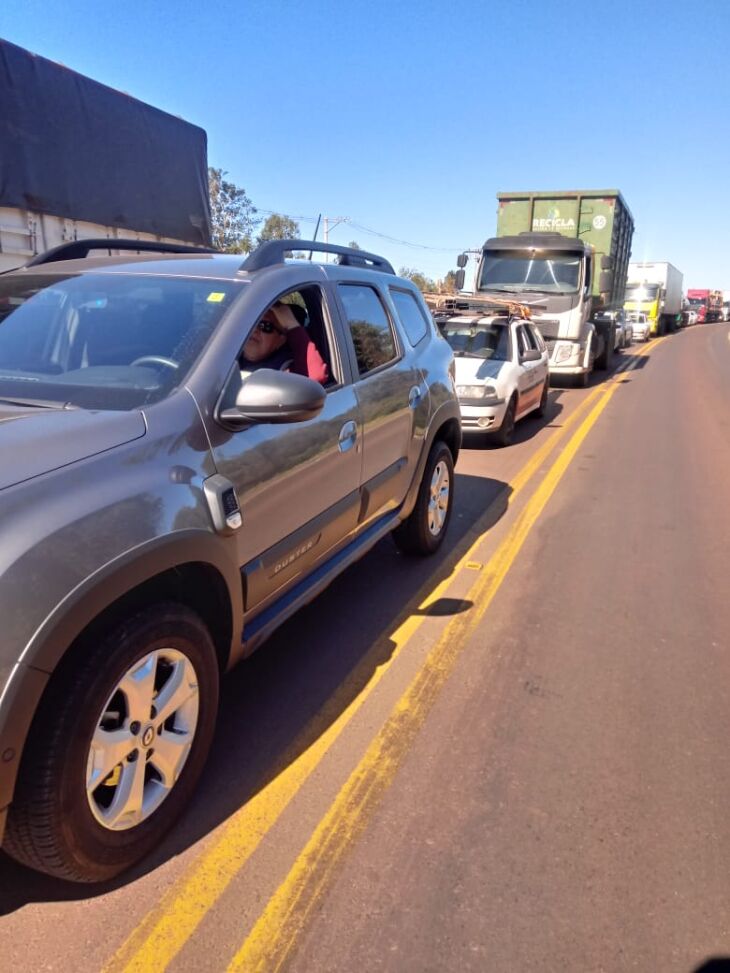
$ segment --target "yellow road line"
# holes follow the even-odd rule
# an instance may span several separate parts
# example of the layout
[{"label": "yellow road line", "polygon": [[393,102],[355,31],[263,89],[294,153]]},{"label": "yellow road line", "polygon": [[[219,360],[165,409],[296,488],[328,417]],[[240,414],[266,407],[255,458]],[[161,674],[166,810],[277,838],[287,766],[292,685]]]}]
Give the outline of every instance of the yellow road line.
[{"label": "yellow road line", "polygon": [[290,957],[309,916],[322,896],[339,861],[366,826],[370,816],[389,785],[442,687],[454,667],[470,636],[487,610],[529,534],[584,440],[619,386],[611,382],[554,463],[482,573],[466,596],[475,604],[469,614],[453,617],[416,676],[369,747],[365,755],[344,786],[229,966],[229,973],[280,970]]},{"label": "yellow road line", "polygon": [[[220,834],[141,922],[104,967],[105,973],[161,973],[177,955],[246,863],[293,798],[364,703],[425,619],[427,608],[441,597],[456,576],[470,561],[486,535],[483,529],[446,577],[425,595],[422,591],[411,601],[404,618],[391,633],[379,638],[334,695],[312,719],[281,761],[280,769],[265,786],[225,823]],[[532,456],[511,482],[510,503],[523,490],[556,446],[606,388],[600,385],[588,394],[565,421]],[[495,511],[505,501],[502,493],[479,519],[478,524],[490,528]],[[387,662],[381,662],[384,643],[391,646]],[[646,345],[638,355],[644,354],[652,346]],[[361,687],[353,697],[353,687]]]}]

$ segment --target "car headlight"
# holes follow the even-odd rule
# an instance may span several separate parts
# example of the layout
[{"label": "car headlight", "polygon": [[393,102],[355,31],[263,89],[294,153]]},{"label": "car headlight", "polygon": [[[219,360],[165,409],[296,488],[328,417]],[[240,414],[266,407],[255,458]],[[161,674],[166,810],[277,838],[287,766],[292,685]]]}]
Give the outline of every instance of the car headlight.
[{"label": "car headlight", "polygon": [[485,395],[485,386],[481,385],[457,385],[456,388],[457,396],[460,398],[470,399],[483,398]]},{"label": "car headlight", "polygon": [[477,399],[482,400],[485,404],[489,404],[497,402],[499,397],[496,388],[492,385],[486,383],[481,385],[457,385],[456,390],[458,398],[463,399]]}]

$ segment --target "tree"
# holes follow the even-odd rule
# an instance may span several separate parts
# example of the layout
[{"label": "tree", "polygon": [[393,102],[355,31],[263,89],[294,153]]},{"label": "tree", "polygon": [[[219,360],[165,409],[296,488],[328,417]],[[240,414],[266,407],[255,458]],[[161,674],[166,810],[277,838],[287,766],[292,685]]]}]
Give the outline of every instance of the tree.
[{"label": "tree", "polygon": [[265,241],[271,240],[292,239],[298,239],[301,233],[299,224],[294,220],[282,214],[274,213],[267,218],[258,236],[257,241],[260,244]]},{"label": "tree", "polygon": [[212,243],[215,248],[226,252],[237,253],[248,253],[252,248],[252,237],[253,231],[259,221],[255,217],[257,212],[245,190],[225,179],[227,172],[209,166],[208,173],[212,228]]},{"label": "tree", "polygon": [[399,276],[404,277],[412,281],[424,293],[435,293],[437,289],[434,281],[427,277],[421,272],[415,269],[402,267],[399,271]]},{"label": "tree", "polygon": [[443,279],[438,281],[438,289],[439,293],[454,294],[456,290],[455,281],[456,283],[456,272],[453,270],[449,270]]},{"label": "tree", "polygon": [[359,250],[362,249],[359,244],[355,241],[351,241],[348,243],[348,247],[355,250]]}]

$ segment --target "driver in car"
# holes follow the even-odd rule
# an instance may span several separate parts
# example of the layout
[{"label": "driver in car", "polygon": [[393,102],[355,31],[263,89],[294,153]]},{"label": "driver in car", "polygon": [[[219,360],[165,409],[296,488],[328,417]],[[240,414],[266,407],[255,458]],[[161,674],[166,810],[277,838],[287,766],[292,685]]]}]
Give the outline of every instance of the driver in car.
[{"label": "driver in car", "polygon": [[240,361],[242,373],[247,374],[261,368],[289,371],[308,377],[324,385],[328,378],[327,366],[304,327],[300,325],[290,307],[282,301],[278,301],[267,310],[252,331],[244,345]]}]

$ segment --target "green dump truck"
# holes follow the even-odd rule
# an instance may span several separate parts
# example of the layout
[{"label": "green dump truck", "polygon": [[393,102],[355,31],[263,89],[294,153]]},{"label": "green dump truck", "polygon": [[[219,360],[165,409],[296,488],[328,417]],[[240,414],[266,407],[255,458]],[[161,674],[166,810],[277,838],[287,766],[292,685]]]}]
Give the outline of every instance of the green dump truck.
[{"label": "green dump truck", "polygon": [[[472,264],[470,292],[505,298],[508,294],[535,305],[534,317],[548,346],[550,373],[555,376],[574,376],[580,384],[586,384],[592,368],[608,368],[614,347],[617,315],[621,314],[635,222],[620,192],[616,190],[581,190],[548,192],[498,193],[497,236],[488,239]],[[463,289],[468,256],[460,255],[457,285]]]}]

